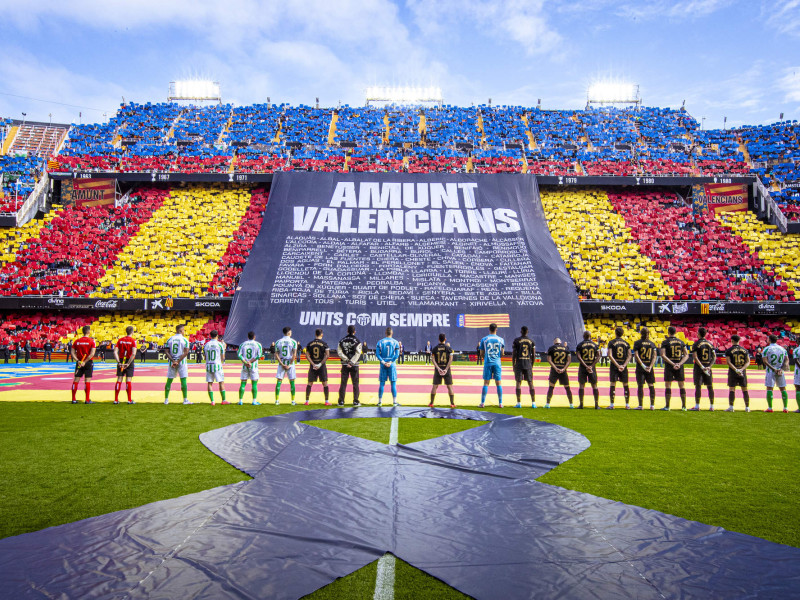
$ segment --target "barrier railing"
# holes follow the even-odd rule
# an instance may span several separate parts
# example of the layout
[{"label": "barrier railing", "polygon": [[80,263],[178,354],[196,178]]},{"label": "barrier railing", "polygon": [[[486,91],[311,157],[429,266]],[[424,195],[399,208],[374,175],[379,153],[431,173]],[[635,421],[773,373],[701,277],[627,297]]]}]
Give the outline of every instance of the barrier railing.
[{"label": "barrier railing", "polygon": [[16,219],[17,223],[17,227],[24,225],[32,219],[40,208],[44,208],[46,201],[46,193],[49,188],[50,181],[47,172],[44,172],[31,193],[17,212]]}]

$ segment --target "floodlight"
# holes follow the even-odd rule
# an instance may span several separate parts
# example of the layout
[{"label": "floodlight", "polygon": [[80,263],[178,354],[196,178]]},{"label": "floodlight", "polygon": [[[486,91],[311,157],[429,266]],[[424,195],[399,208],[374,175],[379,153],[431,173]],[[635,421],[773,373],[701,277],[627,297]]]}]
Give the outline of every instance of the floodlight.
[{"label": "floodlight", "polygon": [[590,84],[587,91],[587,103],[610,104],[618,103],[621,104],[638,104],[642,101],[639,96],[639,85],[621,80],[609,79],[598,80]]},{"label": "floodlight", "polygon": [[168,101],[186,101],[190,100],[205,101],[212,101],[221,102],[220,86],[219,82],[215,82],[208,80],[190,79],[170,82]]},{"label": "floodlight", "polygon": [[419,104],[434,103],[441,105],[443,101],[441,88],[432,86],[425,87],[407,86],[392,87],[384,86],[371,86],[366,88],[366,104],[368,107],[371,102],[377,102],[389,104]]}]

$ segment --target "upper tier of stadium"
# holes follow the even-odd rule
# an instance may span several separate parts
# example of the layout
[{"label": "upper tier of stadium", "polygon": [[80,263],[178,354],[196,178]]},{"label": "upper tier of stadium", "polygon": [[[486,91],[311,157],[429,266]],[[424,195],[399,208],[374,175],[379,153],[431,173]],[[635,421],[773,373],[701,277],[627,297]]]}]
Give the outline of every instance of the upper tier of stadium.
[{"label": "upper tier of stadium", "polygon": [[800,216],[800,146],[797,121],[783,121],[764,126],[747,126],[726,130],[704,130],[686,110],[653,107],[546,110],[516,106],[366,107],[323,108],[277,104],[190,106],[173,103],[127,103],[105,124],[73,125],[66,130],[39,123],[39,133],[32,134],[7,120],[3,123],[4,141],[0,167],[7,175],[6,182],[25,177],[22,191],[5,189],[5,202],[28,192],[38,165],[47,157],[49,170],[120,172],[245,173],[296,170],[329,171],[399,171],[412,172],[455,171],[492,173],[515,172],[548,175],[712,175],[752,173],[759,176],[790,218]]}]

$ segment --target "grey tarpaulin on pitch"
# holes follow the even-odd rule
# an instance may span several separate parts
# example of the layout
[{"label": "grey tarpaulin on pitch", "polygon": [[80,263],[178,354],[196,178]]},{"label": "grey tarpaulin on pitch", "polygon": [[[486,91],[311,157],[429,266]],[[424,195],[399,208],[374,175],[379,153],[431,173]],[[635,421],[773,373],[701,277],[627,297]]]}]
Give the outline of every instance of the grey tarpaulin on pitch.
[{"label": "grey tarpaulin on pitch", "polygon": [[292,327],[294,337],[303,342],[313,339],[316,327],[325,329],[329,343],[342,337],[348,324],[356,325],[359,337],[373,347],[390,325],[407,350],[419,350],[443,332],[455,350],[473,350],[491,322],[496,321],[509,346],[522,325],[528,326],[538,347],[547,348],[558,335],[574,348],[582,332],[583,322],[575,287],[549,232],[535,178],[521,174],[283,173],[275,174],[261,230],[254,244],[236,290],[226,330],[226,341],[240,344],[252,329],[261,341],[278,339],[284,326]]},{"label": "grey tarpaulin on pitch", "polygon": [[[222,458],[253,476],[253,480],[28,534],[0,540],[0,589],[4,598],[72,598],[227,599],[300,598],[390,552],[474,598],[560,598],[800,598],[800,550],[668,515],[540,483],[534,479],[590,446],[582,435],[552,424],[490,413],[409,408],[361,408],[295,412],[233,425],[201,435],[202,442]],[[405,446],[388,446],[300,424],[300,420],[387,416],[490,420],[485,426]]]}]

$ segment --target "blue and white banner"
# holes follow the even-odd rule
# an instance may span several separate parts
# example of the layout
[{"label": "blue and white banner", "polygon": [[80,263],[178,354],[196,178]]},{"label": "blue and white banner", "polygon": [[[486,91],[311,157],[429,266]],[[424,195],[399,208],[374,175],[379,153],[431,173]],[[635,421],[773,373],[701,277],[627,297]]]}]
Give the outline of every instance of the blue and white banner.
[{"label": "blue and white banner", "polygon": [[225,336],[228,343],[240,343],[252,329],[263,343],[280,337],[283,326],[291,326],[294,337],[304,344],[313,338],[315,328],[321,327],[332,346],[353,323],[359,337],[373,347],[390,325],[408,352],[438,343],[438,334],[443,331],[454,349],[472,350],[493,321],[509,346],[522,325],[527,325],[539,349],[548,347],[557,336],[574,347],[584,326],[575,288],[547,228],[535,178],[517,174],[496,174],[298,173],[276,173],[262,228],[255,242],[236,292]]}]

